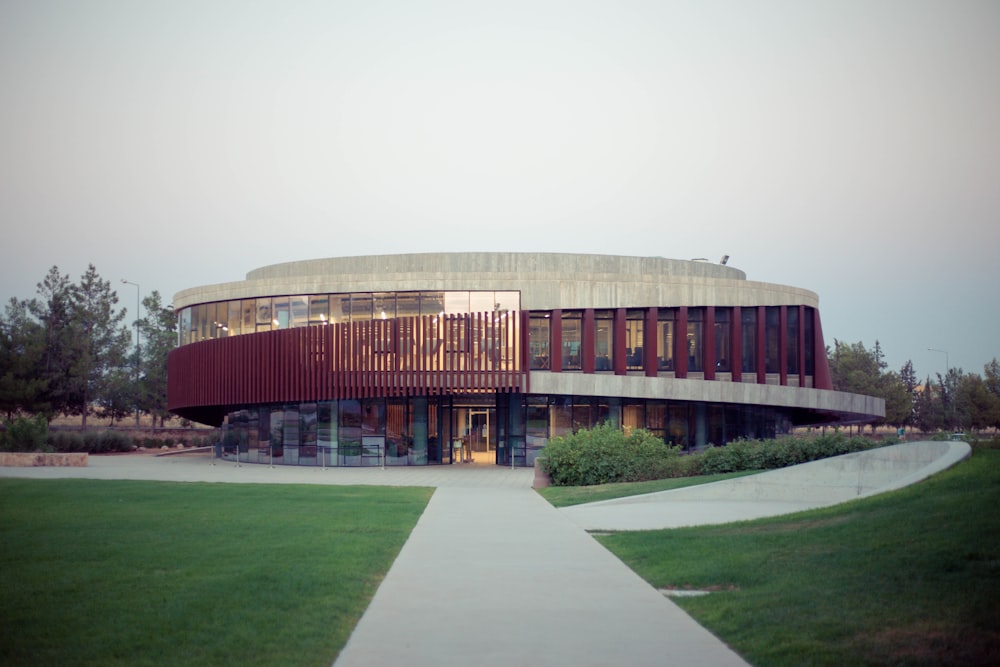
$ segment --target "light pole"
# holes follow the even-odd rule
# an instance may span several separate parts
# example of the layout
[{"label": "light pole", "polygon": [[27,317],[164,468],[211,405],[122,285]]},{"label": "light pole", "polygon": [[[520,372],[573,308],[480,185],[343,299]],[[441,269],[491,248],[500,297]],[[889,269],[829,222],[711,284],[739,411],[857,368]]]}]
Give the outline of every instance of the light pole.
[{"label": "light pole", "polygon": [[135,366],[136,408],[136,427],[140,427],[140,412],[138,396],[138,385],[140,377],[140,361],[141,357],[139,320],[140,318],[140,284],[129,281],[123,278],[120,282],[136,287],[137,301],[135,326],[136,332],[136,351]]}]

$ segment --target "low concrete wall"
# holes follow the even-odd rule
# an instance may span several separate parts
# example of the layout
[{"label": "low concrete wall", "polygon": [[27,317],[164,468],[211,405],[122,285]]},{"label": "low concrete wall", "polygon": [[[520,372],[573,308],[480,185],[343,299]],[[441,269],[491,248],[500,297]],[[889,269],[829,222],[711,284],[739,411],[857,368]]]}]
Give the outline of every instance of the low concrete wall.
[{"label": "low concrete wall", "polygon": [[0,467],[88,467],[88,453],[50,453],[28,452],[0,452]]}]

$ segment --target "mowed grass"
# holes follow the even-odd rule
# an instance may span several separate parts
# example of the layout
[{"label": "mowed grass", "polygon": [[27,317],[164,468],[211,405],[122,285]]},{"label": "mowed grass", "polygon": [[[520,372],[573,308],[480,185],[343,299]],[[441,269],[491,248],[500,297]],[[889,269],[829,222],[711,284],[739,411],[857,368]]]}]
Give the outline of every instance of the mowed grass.
[{"label": "mowed grass", "polygon": [[919,484],[897,491],[831,508],[775,518],[722,526],[612,534],[598,539],[655,587],[716,590],[705,597],[676,599],[683,609],[755,665],[1000,665],[1000,451],[976,449],[971,459]]},{"label": "mowed grass", "polygon": [[758,473],[763,471],[743,471],[731,473],[653,480],[638,482],[615,483],[587,486],[551,486],[538,489],[539,493],[551,504],[556,507],[562,507],[617,498],[670,490],[719,481]]},{"label": "mowed grass", "polygon": [[337,656],[428,502],[433,489],[286,485],[188,484],[120,481],[0,479],[0,665],[329,665]]}]

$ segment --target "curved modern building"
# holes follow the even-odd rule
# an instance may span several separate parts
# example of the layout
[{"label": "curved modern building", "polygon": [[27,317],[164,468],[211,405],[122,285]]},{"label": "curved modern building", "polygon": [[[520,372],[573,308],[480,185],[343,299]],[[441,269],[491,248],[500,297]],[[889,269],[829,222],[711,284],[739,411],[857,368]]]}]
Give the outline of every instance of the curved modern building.
[{"label": "curved modern building", "polygon": [[529,466],[550,438],[609,420],[626,429],[645,428],[688,450],[738,439],[774,437],[795,426],[864,423],[885,415],[882,399],[832,391],[816,294],[802,288],[748,281],[743,271],[719,264],[658,258],[544,253],[440,253],[336,258],[285,263],[252,270],[243,281],[186,289],[175,296],[180,342],[168,359],[168,401],[171,412],[197,422],[224,427],[224,454],[246,461],[325,466],[449,464],[470,461]]}]

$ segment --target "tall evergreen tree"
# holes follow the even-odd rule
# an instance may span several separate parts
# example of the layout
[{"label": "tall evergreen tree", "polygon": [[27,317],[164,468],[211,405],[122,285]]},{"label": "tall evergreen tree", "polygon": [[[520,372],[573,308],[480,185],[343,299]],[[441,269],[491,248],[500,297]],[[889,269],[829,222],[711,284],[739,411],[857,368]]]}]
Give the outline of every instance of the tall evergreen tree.
[{"label": "tall evergreen tree", "polygon": [[76,294],[72,316],[72,327],[75,338],[74,352],[70,372],[74,380],[76,404],[70,407],[70,412],[81,416],[82,425],[85,429],[91,403],[100,399],[112,371],[126,366],[130,334],[123,324],[126,314],[125,310],[116,312],[117,294],[111,289],[110,282],[100,278],[95,267],[91,264],[81,278]]},{"label": "tall evergreen tree", "polygon": [[63,275],[56,266],[52,266],[43,280],[36,285],[36,297],[28,301],[28,308],[41,326],[44,339],[40,377],[45,383],[45,399],[52,414],[66,413],[79,402],[78,387],[70,373],[74,358],[75,336],[73,325],[76,297],[76,287],[72,284],[68,275]]},{"label": "tall evergreen tree", "polygon": [[45,351],[45,339],[42,327],[32,318],[28,302],[12,298],[0,318],[0,410],[10,422],[17,413],[36,414],[49,412],[49,406],[45,399],[46,380],[42,371]]}]

